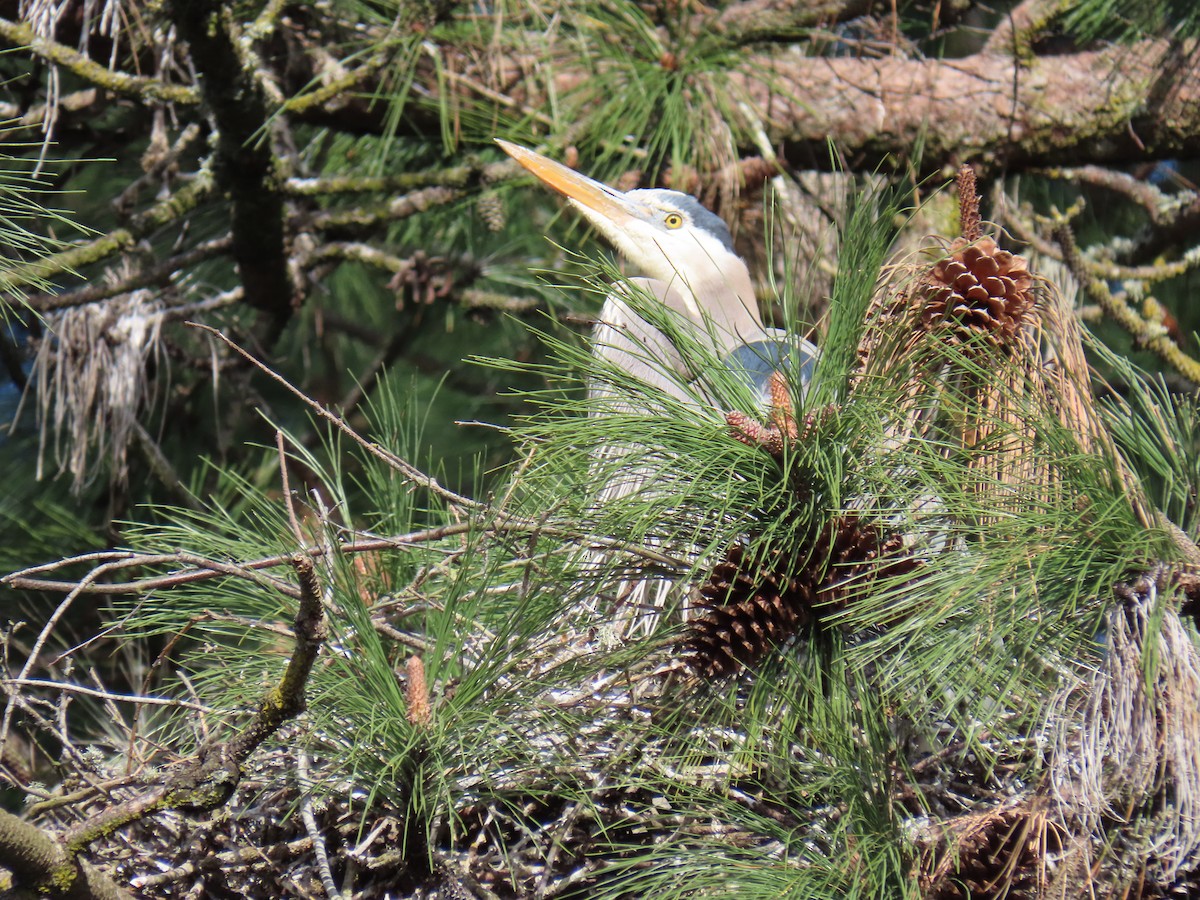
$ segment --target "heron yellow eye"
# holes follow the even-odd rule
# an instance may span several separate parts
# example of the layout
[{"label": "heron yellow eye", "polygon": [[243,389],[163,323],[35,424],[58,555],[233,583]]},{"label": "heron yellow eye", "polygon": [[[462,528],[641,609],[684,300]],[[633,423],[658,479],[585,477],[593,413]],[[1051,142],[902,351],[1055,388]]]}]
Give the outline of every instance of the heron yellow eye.
[{"label": "heron yellow eye", "polygon": [[679,229],[683,224],[683,220],[682,216],[676,213],[668,213],[664,219],[664,223],[668,229]]}]

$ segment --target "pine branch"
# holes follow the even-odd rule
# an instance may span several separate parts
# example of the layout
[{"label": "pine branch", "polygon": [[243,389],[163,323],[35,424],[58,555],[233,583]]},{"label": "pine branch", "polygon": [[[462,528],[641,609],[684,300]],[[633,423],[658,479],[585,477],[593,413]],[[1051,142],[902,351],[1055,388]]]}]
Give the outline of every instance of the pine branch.
[{"label": "pine branch", "polygon": [[1177,199],[1167,195],[1151,182],[1122,171],[1093,165],[1075,167],[1052,167],[1042,170],[1034,170],[1031,174],[1083,184],[1098,186],[1123,196],[1143,209],[1149,217],[1152,224],[1158,224],[1169,218],[1170,210],[1178,205]]},{"label": "pine branch", "polygon": [[[1098,259],[1079,250],[1079,262],[1093,278],[1104,280],[1131,280],[1155,283],[1178,277],[1200,266],[1200,252],[1194,249],[1180,258],[1136,266],[1122,265],[1111,261],[1103,255]],[[1002,216],[1003,224],[1020,241],[1028,245],[1047,258],[1064,261],[1062,250],[1054,240],[1043,236],[1039,228],[1052,232],[1055,227],[1051,221],[1039,216],[1036,226],[1016,210],[1017,203],[1005,204]]]},{"label": "pine branch", "polygon": [[194,812],[210,811],[226,803],[241,780],[242,768],[251,755],[286,721],[303,711],[305,688],[320,648],[326,640],[326,626],[319,585],[311,557],[301,553],[292,555],[289,560],[296,572],[300,586],[298,607],[294,625],[295,646],[279,683],[263,697],[249,725],[228,741],[206,745],[190,760],[176,767],[156,784],[91,816],[65,833],[64,842],[70,852],[77,852],[126,825],[167,809],[178,809]]},{"label": "pine branch", "polygon": [[463,189],[480,180],[491,181],[518,174],[517,168],[509,163],[481,163],[470,159],[463,165],[437,168],[425,171],[400,173],[380,176],[360,175],[329,176],[305,178],[293,177],[284,181],[283,190],[292,196],[328,196],[346,193],[408,194],[424,188],[437,187]]},{"label": "pine branch", "polygon": [[227,236],[202,243],[186,251],[167,258],[156,265],[135,271],[125,277],[107,283],[98,279],[74,290],[55,294],[40,294],[27,297],[24,304],[32,310],[43,313],[80,306],[108,299],[144,287],[168,284],[181,272],[201,262],[228,252],[232,245],[232,239]]},{"label": "pine branch", "polygon": [[108,91],[136,99],[192,106],[200,101],[199,91],[193,87],[169,84],[153,78],[131,75],[102,66],[83,54],[66,46],[37,35],[29,24],[0,18],[0,36],[16,47],[24,47],[45,60],[68,69],[84,80]]},{"label": "pine branch", "polygon": [[1083,287],[1090,300],[1100,306],[1112,320],[1131,335],[1141,345],[1152,351],[1194,385],[1200,385],[1200,362],[1186,354],[1170,336],[1161,324],[1148,321],[1138,314],[1121,299],[1112,293],[1105,283],[1090,273],[1082,258],[1069,223],[1064,221],[1056,228],[1055,237],[1061,247],[1063,259]]},{"label": "pine branch", "polygon": [[[183,551],[170,554],[140,553],[113,550],[79,555],[28,568],[2,576],[0,582],[16,589],[79,594],[138,594],[228,577],[242,579],[294,599],[300,597],[300,590],[289,582],[261,571],[287,565],[291,555],[277,555],[233,563]],[[584,547],[618,550],[637,556],[649,563],[676,569],[687,566],[683,560],[649,547],[640,547],[625,540],[594,534],[575,528],[501,514],[493,523],[463,522],[446,524],[397,535],[359,539],[335,544],[332,550],[343,555],[366,554],[411,547],[473,533],[497,535],[532,534],[563,539]],[[182,570],[129,581],[101,581],[98,576],[129,569],[171,567]],[[38,576],[81,564],[100,564],[79,580],[56,580]],[[314,558],[325,557],[329,551],[323,544],[313,544],[302,549],[305,554]]]},{"label": "pine branch", "polygon": [[42,283],[64,273],[73,273],[86,266],[104,261],[135,246],[138,241],[153,231],[182,217],[194,209],[211,194],[214,184],[211,173],[203,166],[189,182],[173,194],[135,217],[128,227],[115,230],[92,240],[0,272],[0,293],[15,293],[19,288]]},{"label": "pine branch", "polygon": [[412,192],[379,205],[368,207],[339,208],[315,214],[312,218],[311,227],[333,233],[377,229],[391,222],[405,219],[426,211],[431,208],[450,204],[464,197],[463,191],[454,188],[435,186]]}]

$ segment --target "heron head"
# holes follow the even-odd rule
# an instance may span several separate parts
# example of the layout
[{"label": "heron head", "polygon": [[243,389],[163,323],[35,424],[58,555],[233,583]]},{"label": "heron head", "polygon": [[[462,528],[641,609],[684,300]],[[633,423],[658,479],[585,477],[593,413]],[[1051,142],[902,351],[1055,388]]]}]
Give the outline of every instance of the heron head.
[{"label": "heron head", "polygon": [[546,185],[564,195],[627,260],[651,278],[669,284],[686,285],[694,298],[716,293],[740,298],[744,302],[753,302],[747,266],[735,252],[728,226],[716,215],[703,207],[694,197],[672,190],[646,189],[621,192],[535,152],[499,139],[499,146]]}]

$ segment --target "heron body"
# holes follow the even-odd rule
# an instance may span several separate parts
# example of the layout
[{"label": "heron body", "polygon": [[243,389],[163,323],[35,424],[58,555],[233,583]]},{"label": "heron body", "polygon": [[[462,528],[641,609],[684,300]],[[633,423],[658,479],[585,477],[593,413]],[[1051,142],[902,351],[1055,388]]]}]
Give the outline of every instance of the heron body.
[{"label": "heron body", "polygon": [[[692,386],[702,379],[687,351],[700,345],[754,392],[765,407],[768,379],[774,371],[799,365],[793,381],[802,385],[810,379],[819,351],[813,344],[781,330],[763,326],[748,267],[735,250],[727,224],[691,196],[672,190],[644,189],[621,192],[532,151],[499,139],[500,147],[544,183],[560,193],[644,276],[614,290],[607,298],[593,336],[593,356],[656,392],[698,406],[705,392]],[[643,580],[623,583],[627,604],[634,607],[660,606],[665,594],[662,583],[651,586]],[[610,502],[644,486],[651,474],[632,470],[602,489],[598,502]],[[608,394],[608,389],[593,385],[591,396]],[[647,302],[662,308],[639,315]],[[670,320],[671,328],[660,328],[655,322]]]}]

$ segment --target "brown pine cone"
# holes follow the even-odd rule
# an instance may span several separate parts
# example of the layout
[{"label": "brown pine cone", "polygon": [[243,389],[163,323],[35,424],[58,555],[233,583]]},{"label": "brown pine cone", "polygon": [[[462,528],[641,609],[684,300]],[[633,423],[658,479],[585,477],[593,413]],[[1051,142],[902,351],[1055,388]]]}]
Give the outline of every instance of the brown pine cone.
[{"label": "brown pine cone", "polygon": [[991,238],[985,237],[970,243],[961,238],[953,243],[949,257],[938,262],[930,272],[925,288],[926,301],[921,316],[922,327],[931,330],[948,323],[957,336],[967,339],[979,334],[986,335],[993,344],[1008,344],[1018,333],[1033,302],[1032,279],[1025,259],[999,248]]}]

